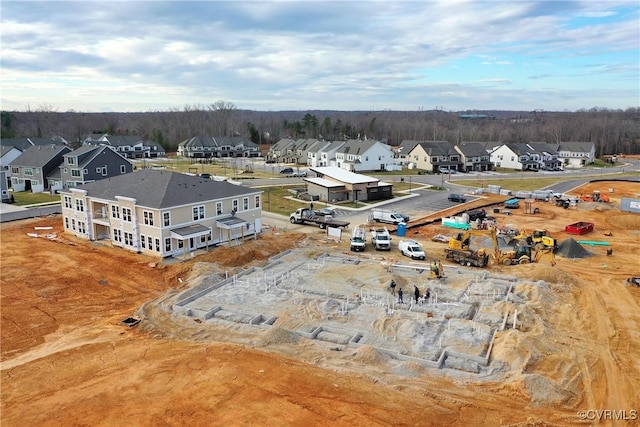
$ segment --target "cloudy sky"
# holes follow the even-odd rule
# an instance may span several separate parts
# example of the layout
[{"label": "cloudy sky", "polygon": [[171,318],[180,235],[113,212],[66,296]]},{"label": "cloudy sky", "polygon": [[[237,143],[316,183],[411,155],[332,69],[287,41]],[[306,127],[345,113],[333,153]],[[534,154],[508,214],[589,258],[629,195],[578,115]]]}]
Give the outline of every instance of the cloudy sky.
[{"label": "cloudy sky", "polygon": [[596,107],[617,108],[640,107],[640,7],[638,1],[458,0],[426,1],[118,1],[0,1],[1,109],[23,111],[51,106],[58,111],[165,111],[191,105],[209,105],[220,100],[233,103],[237,108],[266,111],[289,110],[411,110],[441,108],[446,110],[489,109],[522,110],[573,110]]}]

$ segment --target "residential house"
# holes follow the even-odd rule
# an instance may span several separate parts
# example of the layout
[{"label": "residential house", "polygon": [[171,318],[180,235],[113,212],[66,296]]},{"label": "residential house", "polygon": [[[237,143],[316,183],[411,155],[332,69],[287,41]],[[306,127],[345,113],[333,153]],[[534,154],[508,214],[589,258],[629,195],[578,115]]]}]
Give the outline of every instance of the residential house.
[{"label": "residential house", "polygon": [[490,159],[490,155],[485,149],[483,145],[477,142],[462,142],[454,147],[461,157],[462,169],[465,172],[481,172],[493,170],[493,164]]},{"label": "residential house", "polygon": [[331,142],[322,140],[318,140],[317,142],[310,147],[307,152],[307,159],[306,164],[309,166],[316,167],[321,166],[320,161],[321,153],[328,148],[331,144]]},{"label": "residential house", "polygon": [[392,170],[393,166],[394,156],[389,145],[373,140],[348,140],[336,150],[335,158],[336,166],[343,169],[353,172],[370,171],[379,171]]},{"label": "residential house", "polygon": [[490,156],[491,160],[496,167],[526,171],[535,171],[539,170],[542,156],[530,146],[524,143],[505,143],[493,150]]},{"label": "residential house", "polygon": [[416,165],[418,169],[424,170],[435,173],[444,173],[450,170],[458,170],[463,166],[460,160],[461,156],[452,144],[447,141],[419,141],[409,153],[409,160]]},{"label": "residential house", "polygon": [[179,256],[195,251],[257,235],[262,227],[262,191],[236,185],[223,181],[215,181],[181,173],[150,169],[149,168],[63,190],[61,194],[63,224],[65,231],[85,239],[105,241],[127,250],[159,257]]},{"label": "residential house", "polygon": [[545,142],[531,142],[526,144],[541,155],[541,162],[538,169],[549,170],[555,170],[561,168],[562,163],[559,159],[558,153],[552,145]]},{"label": "residential house", "polygon": [[23,151],[30,147],[35,146],[60,145],[66,145],[66,141],[59,137],[53,138],[40,138],[28,137],[26,138],[2,138],[0,141],[0,145],[5,146],[12,146],[19,149],[19,150]]},{"label": "residential house", "polygon": [[295,164],[303,164],[307,166],[309,157],[309,152],[321,146],[322,142],[321,142],[314,138],[308,139],[299,139],[295,141],[294,149],[295,159]]},{"label": "residential house", "polygon": [[3,188],[7,189],[11,187],[11,170],[9,166],[12,161],[22,154],[22,149],[17,148],[11,145],[0,145],[0,172],[4,173],[0,179]]},{"label": "residential house", "polygon": [[212,137],[197,136],[188,139],[178,144],[178,155],[184,157],[190,158],[233,157],[257,157],[261,155],[259,146],[251,141],[243,137]]},{"label": "residential house", "polygon": [[396,163],[401,166],[408,166],[410,162],[409,158],[409,154],[414,147],[420,142],[415,140],[403,140],[398,147],[395,148]]},{"label": "residential house", "polygon": [[282,138],[272,146],[269,150],[267,154],[267,158],[274,160],[277,162],[289,163],[293,163],[297,160],[295,146],[296,148],[296,141],[292,139],[288,138]]},{"label": "residential house", "polygon": [[14,190],[18,192],[23,191],[42,192],[48,189],[48,182],[47,177],[58,168],[63,161],[64,154],[71,152],[71,148],[64,145],[35,145],[28,148],[19,156],[11,162],[10,166],[11,170],[11,185]]},{"label": "residential house", "polygon": [[352,172],[340,167],[332,166],[326,167],[311,167],[310,170],[316,174],[316,177],[305,178],[308,194],[320,200],[335,203],[345,201],[355,202],[359,201],[388,199],[392,197],[392,192],[393,188],[392,184],[382,182],[376,178]]},{"label": "residential house", "polygon": [[558,158],[566,168],[579,168],[595,162],[595,144],[591,142],[561,142],[558,144],[550,144],[558,152]]},{"label": "residential house", "polygon": [[111,146],[105,145],[93,146],[87,145],[63,155],[64,160],[57,170],[53,172],[48,176],[49,186],[52,190],[59,190],[78,186],[86,183],[108,178],[131,172],[133,171],[133,166],[131,162],[118,153]]},{"label": "residential house", "polygon": [[316,155],[316,161],[318,167],[337,166],[336,158],[336,154],[338,150],[345,144],[345,141],[333,141],[327,145],[320,148]]},{"label": "residential house", "polygon": [[9,192],[8,183],[9,185],[8,171],[4,170],[0,170],[0,187],[1,203],[7,203],[11,202],[11,196],[12,196]]}]

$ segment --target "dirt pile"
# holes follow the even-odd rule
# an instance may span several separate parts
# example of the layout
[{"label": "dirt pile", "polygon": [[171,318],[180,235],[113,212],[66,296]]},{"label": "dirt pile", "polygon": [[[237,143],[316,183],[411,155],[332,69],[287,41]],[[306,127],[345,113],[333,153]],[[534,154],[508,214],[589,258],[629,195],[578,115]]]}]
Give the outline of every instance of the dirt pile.
[{"label": "dirt pile", "polygon": [[568,238],[561,242],[558,246],[557,254],[566,258],[573,259],[578,259],[590,257],[593,255],[576,241],[572,238]]}]

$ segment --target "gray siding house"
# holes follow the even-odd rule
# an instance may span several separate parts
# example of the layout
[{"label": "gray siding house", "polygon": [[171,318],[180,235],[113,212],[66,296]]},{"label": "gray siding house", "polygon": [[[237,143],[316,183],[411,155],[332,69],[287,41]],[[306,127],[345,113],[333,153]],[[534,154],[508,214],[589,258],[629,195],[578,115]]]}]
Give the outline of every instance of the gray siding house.
[{"label": "gray siding house", "polygon": [[64,155],[63,163],[59,166],[58,170],[52,173],[48,178],[50,189],[57,190],[78,186],[86,183],[116,176],[132,172],[133,168],[131,162],[118,153],[112,147],[105,145],[97,146],[85,146]]},{"label": "gray siding house", "polygon": [[70,148],[64,145],[52,145],[32,146],[28,148],[10,164],[12,189],[17,192],[23,191],[42,192],[49,189],[47,177],[57,170],[59,165],[62,164],[64,154],[71,152]]}]

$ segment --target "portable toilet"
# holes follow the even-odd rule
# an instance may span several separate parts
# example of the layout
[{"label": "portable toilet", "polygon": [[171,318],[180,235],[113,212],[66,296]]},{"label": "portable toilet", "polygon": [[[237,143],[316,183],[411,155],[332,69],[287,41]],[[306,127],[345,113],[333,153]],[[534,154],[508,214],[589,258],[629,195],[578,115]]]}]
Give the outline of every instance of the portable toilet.
[{"label": "portable toilet", "polygon": [[400,237],[404,237],[406,234],[406,223],[402,222],[399,222],[397,226],[397,236]]}]

